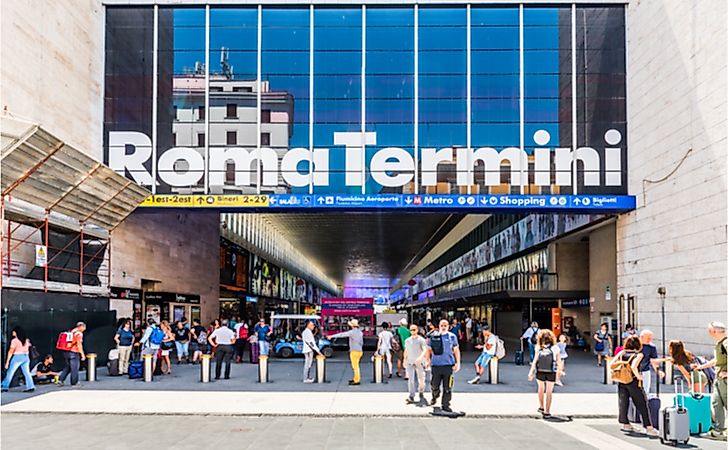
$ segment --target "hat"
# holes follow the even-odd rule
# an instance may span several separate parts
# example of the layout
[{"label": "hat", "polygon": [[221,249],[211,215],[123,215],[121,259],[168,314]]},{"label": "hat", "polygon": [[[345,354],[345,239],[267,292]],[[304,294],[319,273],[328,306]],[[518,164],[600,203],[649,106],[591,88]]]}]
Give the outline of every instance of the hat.
[{"label": "hat", "polygon": [[348,323],[349,326],[354,327],[359,327],[359,324],[357,319],[351,319]]},{"label": "hat", "polygon": [[407,326],[408,322],[406,318],[402,318],[401,320],[400,318],[399,324],[402,326]]}]

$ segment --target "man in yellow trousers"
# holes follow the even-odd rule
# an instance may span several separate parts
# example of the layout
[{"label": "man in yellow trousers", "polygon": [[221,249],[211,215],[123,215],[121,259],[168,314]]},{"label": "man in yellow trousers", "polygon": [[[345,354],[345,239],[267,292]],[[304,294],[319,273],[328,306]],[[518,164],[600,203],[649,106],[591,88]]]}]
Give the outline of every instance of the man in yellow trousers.
[{"label": "man in yellow trousers", "polygon": [[331,339],[343,337],[348,337],[350,359],[353,372],[353,379],[349,381],[349,385],[359,385],[361,380],[360,367],[360,361],[363,354],[363,334],[359,327],[358,319],[351,319],[348,323],[351,329],[345,332],[338,333],[328,337]]}]

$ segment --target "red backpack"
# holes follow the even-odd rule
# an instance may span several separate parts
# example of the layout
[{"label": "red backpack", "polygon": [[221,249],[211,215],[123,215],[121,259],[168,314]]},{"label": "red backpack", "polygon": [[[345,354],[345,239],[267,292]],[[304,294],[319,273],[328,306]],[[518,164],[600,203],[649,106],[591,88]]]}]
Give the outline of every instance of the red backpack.
[{"label": "red backpack", "polygon": [[238,335],[238,339],[247,339],[249,335],[249,330],[247,326],[243,325],[239,328]]},{"label": "red backpack", "polygon": [[56,345],[56,349],[64,351],[71,351],[73,348],[73,331],[64,331],[59,333]]}]

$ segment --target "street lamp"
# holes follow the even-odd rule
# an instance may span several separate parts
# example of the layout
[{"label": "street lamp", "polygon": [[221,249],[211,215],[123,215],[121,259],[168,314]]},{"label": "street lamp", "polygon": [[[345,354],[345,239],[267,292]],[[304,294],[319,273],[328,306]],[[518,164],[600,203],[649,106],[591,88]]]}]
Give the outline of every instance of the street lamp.
[{"label": "street lamp", "polygon": [[666,352],[665,335],[666,337],[665,326],[665,306],[666,288],[663,286],[659,286],[656,293],[660,296],[661,302],[661,317],[662,349],[662,356],[665,357]]}]

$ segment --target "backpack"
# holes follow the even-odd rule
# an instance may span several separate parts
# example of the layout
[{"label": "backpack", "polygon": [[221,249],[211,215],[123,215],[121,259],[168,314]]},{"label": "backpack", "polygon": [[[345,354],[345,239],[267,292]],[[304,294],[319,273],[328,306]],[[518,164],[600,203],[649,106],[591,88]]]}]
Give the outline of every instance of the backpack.
[{"label": "backpack", "polygon": [[197,343],[203,345],[207,344],[207,333],[205,330],[201,330],[197,338]]},{"label": "backpack", "polygon": [[495,349],[495,354],[496,358],[500,360],[506,357],[506,352],[503,340],[497,337],[496,336],[497,341]]},{"label": "backpack", "polygon": [[71,351],[73,347],[73,331],[65,331],[60,333],[59,332],[56,345],[56,349],[64,351]]},{"label": "backpack", "polygon": [[534,332],[529,339],[530,343],[534,345],[536,345],[537,341],[537,335],[539,330],[535,328]]},{"label": "backpack", "polygon": [[555,373],[555,366],[554,355],[553,351],[550,346],[545,348],[540,349],[536,357],[536,367],[538,372],[547,373]]},{"label": "backpack", "polygon": [[402,345],[399,333],[394,333],[391,341],[391,345],[392,349],[394,352],[398,352],[402,349]]},{"label": "backpack", "polygon": [[149,342],[154,345],[161,345],[165,337],[165,333],[164,332],[161,328],[157,326],[153,326],[152,331],[149,338]]},{"label": "backpack", "polygon": [[441,334],[434,334],[430,337],[430,341],[429,345],[434,355],[442,355],[444,352],[444,347],[443,338]]},{"label": "backpack", "polygon": [[622,360],[615,362],[611,370],[612,376],[612,380],[623,384],[627,384],[631,383],[634,379],[634,374],[632,370],[631,365],[633,359],[635,355],[631,355],[626,361]]},{"label": "backpack", "polygon": [[247,339],[249,335],[249,330],[247,326],[244,325],[240,327],[238,331],[238,339]]}]

